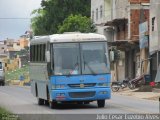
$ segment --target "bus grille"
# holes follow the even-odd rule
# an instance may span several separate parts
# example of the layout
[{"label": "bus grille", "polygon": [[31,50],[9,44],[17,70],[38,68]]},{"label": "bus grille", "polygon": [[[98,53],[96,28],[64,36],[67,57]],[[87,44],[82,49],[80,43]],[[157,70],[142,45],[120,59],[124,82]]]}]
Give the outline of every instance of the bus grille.
[{"label": "bus grille", "polygon": [[70,92],[69,95],[71,98],[82,98],[91,97],[95,96],[95,91],[91,91],[93,92]]},{"label": "bus grille", "polygon": [[[69,87],[74,88],[81,88],[81,84],[68,84]],[[83,84],[85,89],[86,86],[87,87],[93,87],[97,84],[95,83],[87,83]]]}]

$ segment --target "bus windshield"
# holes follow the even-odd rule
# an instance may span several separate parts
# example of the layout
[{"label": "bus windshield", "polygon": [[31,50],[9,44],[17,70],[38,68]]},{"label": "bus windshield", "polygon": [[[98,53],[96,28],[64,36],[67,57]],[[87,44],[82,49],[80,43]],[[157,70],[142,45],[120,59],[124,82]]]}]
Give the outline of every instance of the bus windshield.
[{"label": "bus windshield", "polygon": [[81,45],[82,65],[82,74],[99,74],[106,73],[108,72],[107,67],[107,62],[105,54],[106,52],[106,47],[105,43],[99,43],[95,42],[97,43],[82,43]]},{"label": "bus windshield", "polygon": [[55,75],[63,75],[76,74],[80,74],[80,62],[79,47],[78,43],[63,43],[59,44],[54,44],[53,49],[54,47],[54,65]]},{"label": "bus windshield", "polygon": [[86,42],[84,43],[63,43],[53,44],[53,48],[54,54],[53,52],[54,62],[54,74],[57,75],[71,75],[90,74],[94,74],[92,75],[100,74],[109,73],[109,69],[107,67],[107,58],[105,53],[107,52],[106,49],[106,43],[104,42]]}]

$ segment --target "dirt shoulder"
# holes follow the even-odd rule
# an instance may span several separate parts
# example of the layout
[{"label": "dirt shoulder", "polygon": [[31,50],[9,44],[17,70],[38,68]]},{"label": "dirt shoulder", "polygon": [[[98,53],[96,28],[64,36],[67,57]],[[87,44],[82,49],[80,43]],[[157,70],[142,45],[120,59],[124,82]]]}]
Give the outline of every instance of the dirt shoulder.
[{"label": "dirt shoulder", "polygon": [[113,94],[117,94],[127,96],[132,96],[136,98],[144,99],[151,100],[159,101],[160,95],[160,93],[156,92],[138,92],[137,93],[138,89],[133,90],[125,89],[127,90],[122,90],[117,92],[113,92]]}]

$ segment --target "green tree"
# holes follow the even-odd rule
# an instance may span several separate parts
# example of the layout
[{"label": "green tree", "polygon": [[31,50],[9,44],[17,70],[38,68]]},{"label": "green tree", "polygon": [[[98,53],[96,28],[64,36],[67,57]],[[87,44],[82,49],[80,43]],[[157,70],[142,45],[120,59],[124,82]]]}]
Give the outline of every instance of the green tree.
[{"label": "green tree", "polygon": [[67,18],[69,15],[74,14],[72,15],[81,14],[82,16],[86,16],[88,17],[90,16],[90,12],[91,0],[42,0],[41,4],[41,8],[37,9],[39,10],[35,10],[31,13],[35,15],[36,16],[32,18],[31,22],[32,28],[34,32],[35,36],[36,35],[50,34],[57,33],[58,29],[58,26],[62,24],[65,18]]},{"label": "green tree", "polygon": [[94,32],[96,31],[95,27],[92,23],[89,17],[88,19],[86,16],[78,15],[70,15],[69,17],[64,20],[63,24],[58,27],[59,28],[58,31],[59,33],[68,32],[73,32],[78,31],[83,33],[86,32]]}]

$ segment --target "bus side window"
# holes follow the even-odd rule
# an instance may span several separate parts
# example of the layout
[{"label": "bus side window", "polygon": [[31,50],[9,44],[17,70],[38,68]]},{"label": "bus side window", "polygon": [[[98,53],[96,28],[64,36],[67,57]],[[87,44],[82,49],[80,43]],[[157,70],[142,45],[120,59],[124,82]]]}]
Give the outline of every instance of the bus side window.
[{"label": "bus side window", "polygon": [[35,50],[36,52],[36,47],[37,46],[33,45],[33,62],[37,61],[36,60],[36,55]]},{"label": "bus side window", "polygon": [[36,49],[35,53],[36,57],[36,61],[38,61],[38,55],[39,57],[38,51],[39,47],[38,49],[38,45],[36,45]]},{"label": "bus side window", "polygon": [[[44,56],[45,60],[47,63],[47,68],[49,77],[52,73],[52,69],[51,62],[50,58],[51,60],[51,54],[50,49],[51,51],[50,47],[51,47],[49,42],[48,41],[46,45],[45,43],[45,47]],[[48,62],[48,60],[49,60],[49,61]]]},{"label": "bus side window", "polygon": [[45,48],[46,50],[45,44],[42,44],[37,47],[39,47],[38,52],[39,56],[38,61],[43,62],[45,62],[45,50],[46,52]]},{"label": "bus side window", "polygon": [[52,74],[54,74],[54,53],[53,46],[51,46],[50,50],[51,48],[51,66]]},{"label": "bus side window", "polygon": [[45,50],[46,48],[44,43],[42,46],[42,61],[45,62]]},{"label": "bus side window", "polygon": [[30,61],[31,61],[35,60],[33,59],[34,53],[34,45],[31,45],[30,50]]},{"label": "bus side window", "polygon": [[42,44],[38,45],[38,52],[37,50],[38,56],[38,62],[41,62],[41,45]]},{"label": "bus side window", "polygon": [[2,62],[0,62],[0,69],[2,69]]},{"label": "bus side window", "polygon": [[40,61],[43,62],[43,44],[41,44],[40,47]]},{"label": "bus side window", "polygon": [[30,61],[32,61],[32,44],[30,47]]}]

